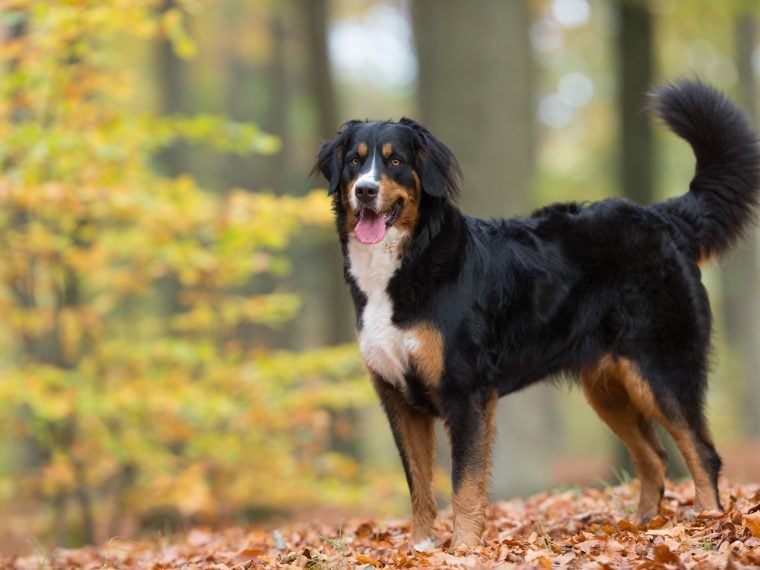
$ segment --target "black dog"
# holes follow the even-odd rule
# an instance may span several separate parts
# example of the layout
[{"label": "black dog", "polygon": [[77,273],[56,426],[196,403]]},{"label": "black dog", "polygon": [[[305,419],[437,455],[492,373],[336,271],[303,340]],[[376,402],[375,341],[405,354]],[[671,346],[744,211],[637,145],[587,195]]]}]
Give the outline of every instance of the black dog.
[{"label": "black dog", "polygon": [[644,521],[656,514],[663,493],[665,454],[652,426],[658,421],[677,443],[695,480],[695,509],[721,509],[717,486],[720,464],[703,412],[712,317],[698,265],[727,251],[751,224],[760,186],[760,149],[746,116],[720,93],[697,81],[681,81],[660,89],[652,98],[653,109],[672,129],[692,145],[698,164],[687,194],[647,207],[616,198],[586,205],[574,203],[549,206],[527,218],[483,220],[463,215],[453,203],[459,189],[459,170],[452,152],[421,125],[407,118],[397,122],[346,122],[334,140],[323,144],[315,166],[329,182],[345,265],[345,277],[354,300],[360,350],[388,417],[408,480],[413,510],[412,542],[420,548],[430,544],[436,508],[431,488],[435,418],[444,420],[451,443],[454,523],[452,546],[477,544],[483,529],[494,431],[493,414],[497,399],[552,375],[569,373],[577,377],[590,404],[627,446],[642,484],[637,516]]}]

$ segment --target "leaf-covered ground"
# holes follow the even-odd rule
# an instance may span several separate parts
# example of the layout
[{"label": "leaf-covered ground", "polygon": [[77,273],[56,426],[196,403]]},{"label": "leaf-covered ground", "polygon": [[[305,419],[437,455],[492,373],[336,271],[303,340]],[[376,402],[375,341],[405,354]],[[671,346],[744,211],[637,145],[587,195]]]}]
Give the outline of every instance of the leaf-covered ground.
[{"label": "leaf-covered ground", "polygon": [[233,529],[217,532],[199,529],[176,539],[142,543],[115,539],[104,545],[73,550],[57,549],[46,555],[0,560],[0,568],[218,568],[367,568],[492,568],[515,569],[540,568],[691,569],[695,570],[760,568],[760,485],[722,486],[722,498],[728,511],[695,513],[691,510],[693,494],[690,482],[667,488],[662,514],[642,528],[630,521],[638,488],[635,484],[599,489],[575,489],[542,493],[525,500],[495,502],[489,509],[483,546],[465,551],[449,551],[446,547],[451,534],[451,512],[443,511],[436,524],[443,547],[420,554],[409,549],[407,521],[347,520],[340,524],[301,523],[271,531]]}]

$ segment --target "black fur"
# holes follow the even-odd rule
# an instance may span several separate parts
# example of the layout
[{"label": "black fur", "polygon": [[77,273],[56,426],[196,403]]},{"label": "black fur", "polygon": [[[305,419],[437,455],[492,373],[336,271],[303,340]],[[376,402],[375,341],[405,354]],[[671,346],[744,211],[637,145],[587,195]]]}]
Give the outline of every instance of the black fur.
[{"label": "black fur", "polygon": [[[341,161],[355,139],[382,131],[413,156],[410,162],[422,181],[418,221],[399,267],[388,283],[387,292],[393,304],[392,322],[402,330],[421,322],[433,324],[444,340],[444,366],[440,382],[433,388],[422,383],[413,368],[407,372],[407,391],[398,393],[418,414],[433,414],[447,422],[451,436],[455,492],[485,429],[478,418],[491,394],[507,395],[553,375],[591,370],[607,355],[632,362],[650,390],[663,417],[688,429],[715,492],[720,462],[709,436],[703,410],[711,329],[711,315],[707,295],[700,279],[699,261],[723,253],[741,237],[753,220],[760,187],[760,153],[755,135],[744,115],[723,95],[698,81],[679,81],[654,93],[652,109],[678,134],[691,144],[698,163],[688,194],[648,207],[617,198],[590,204],[560,204],[542,208],[527,218],[483,220],[463,215],[452,202],[459,189],[459,171],[451,151],[419,124],[405,118],[399,123],[346,123],[336,139],[323,145],[316,166],[330,182],[339,233],[348,269],[346,211],[338,191],[352,180]],[[356,306],[359,329],[366,300],[347,268],[346,274]],[[407,475],[409,459],[400,445]],[[391,420],[398,411],[387,410]]]},{"label": "black fur", "polygon": [[758,187],[760,168],[758,161],[758,138],[743,113],[722,94],[701,82],[683,80],[662,88],[653,98],[653,108],[672,130],[691,144],[697,160],[696,171],[687,195],[662,203],[658,208],[686,222],[688,227],[678,226],[685,233],[683,245],[687,248],[696,248],[690,255],[707,257],[720,256],[737,242],[754,221],[759,198]]}]

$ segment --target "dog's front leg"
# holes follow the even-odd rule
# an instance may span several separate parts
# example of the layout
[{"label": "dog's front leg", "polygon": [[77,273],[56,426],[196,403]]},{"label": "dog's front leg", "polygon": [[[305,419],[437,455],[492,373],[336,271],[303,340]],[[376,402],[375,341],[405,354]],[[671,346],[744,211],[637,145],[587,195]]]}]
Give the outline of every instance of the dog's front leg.
[{"label": "dog's front leg", "polygon": [[459,399],[450,403],[447,412],[446,425],[451,441],[454,530],[451,544],[452,548],[477,545],[480,541],[484,525],[490,479],[492,445],[495,435],[494,411],[497,398],[495,394],[475,394],[468,398]]},{"label": "dog's front leg", "polygon": [[416,550],[426,550],[435,546],[433,526],[436,515],[436,504],[432,489],[433,466],[435,445],[434,416],[411,408],[397,389],[378,377],[373,377],[373,382],[387,415],[402,462],[411,496],[412,516],[411,542]]}]

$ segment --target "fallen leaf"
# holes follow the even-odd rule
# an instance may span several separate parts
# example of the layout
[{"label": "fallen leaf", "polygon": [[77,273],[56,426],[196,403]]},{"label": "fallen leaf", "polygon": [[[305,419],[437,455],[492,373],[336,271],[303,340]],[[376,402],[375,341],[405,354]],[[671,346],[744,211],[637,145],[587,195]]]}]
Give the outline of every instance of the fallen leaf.
[{"label": "fallen leaf", "polygon": [[384,564],[377,559],[370,556],[359,554],[354,557],[358,563],[365,564],[369,564],[375,567],[382,567]]},{"label": "fallen leaf", "polygon": [[666,544],[661,543],[654,545],[653,549],[655,561],[668,564],[669,563],[680,563],[680,558],[675,554],[674,554]]},{"label": "fallen leaf", "polygon": [[[628,518],[637,498],[629,485],[602,489],[580,489],[571,494],[545,492],[530,498],[495,502],[489,506],[482,544],[475,548],[452,552],[448,548],[452,531],[452,511],[441,511],[433,527],[444,546],[422,554],[409,551],[409,520],[372,521],[348,518],[333,524],[313,520],[289,523],[278,531],[234,528],[218,531],[202,528],[168,539],[150,542],[112,541],[103,546],[74,549],[57,548],[48,553],[9,560],[0,556],[0,568],[121,568],[128,570],[140,568],[204,568],[279,567],[302,568],[502,568],[506,570],[548,569],[603,569],[634,568],[640,570],[687,569],[691,570],[726,569],[741,570],[760,569],[760,512],[748,512],[760,502],[757,485],[731,486],[722,481],[721,495],[736,497],[732,510],[686,519],[694,499],[692,483],[668,485],[660,514],[649,527],[638,527]],[[334,537],[336,549],[320,537]]]},{"label": "fallen leaf", "polygon": [[374,529],[372,524],[368,522],[362,522],[356,529],[354,533],[355,536],[360,538],[369,536],[373,534]]},{"label": "fallen leaf", "polygon": [[571,561],[575,560],[577,556],[574,552],[568,552],[568,553],[557,556],[554,558],[553,563],[554,566],[561,566],[569,564]]},{"label": "fallen leaf", "polygon": [[623,520],[618,521],[617,525],[618,529],[622,531],[626,531],[638,533],[639,529],[637,525],[630,521],[625,519],[621,519]]},{"label": "fallen leaf", "polygon": [[646,526],[647,530],[658,529],[662,528],[664,526],[669,522],[667,518],[660,514],[661,515],[657,515],[650,520]]},{"label": "fallen leaf", "polygon": [[754,537],[760,538],[760,512],[756,512],[744,516],[744,524],[750,531]]}]

